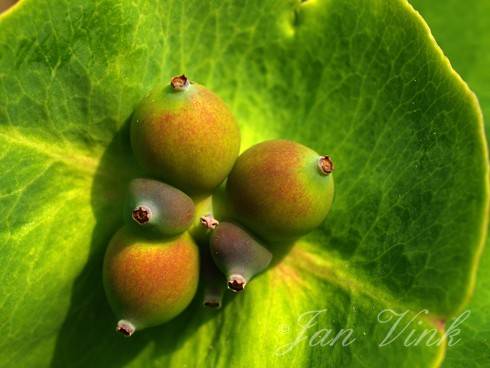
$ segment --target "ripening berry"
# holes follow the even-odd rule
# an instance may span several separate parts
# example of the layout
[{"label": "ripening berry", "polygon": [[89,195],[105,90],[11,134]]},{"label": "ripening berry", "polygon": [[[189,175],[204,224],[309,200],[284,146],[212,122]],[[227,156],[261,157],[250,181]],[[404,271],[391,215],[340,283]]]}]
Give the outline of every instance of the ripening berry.
[{"label": "ripening berry", "polygon": [[241,154],[227,180],[226,191],[236,218],[258,235],[269,241],[287,240],[299,237],[313,230],[323,222],[331,208],[334,191],[332,172],[333,164],[330,156],[322,156],[304,145],[286,140],[271,140],[253,146]]},{"label": "ripening berry", "polygon": [[199,273],[199,259],[198,248],[187,232],[177,237],[162,239],[141,237],[140,233],[133,233],[129,227],[123,227],[112,238],[105,255],[103,269],[103,280],[107,298],[116,316],[119,320],[116,329],[124,335],[131,336],[134,331],[161,324],[173,318],[182,312],[192,300],[197,288]]},{"label": "ripening berry", "polygon": [[206,88],[190,81],[184,75],[172,78],[170,85],[158,85],[140,104],[136,109],[131,124],[131,145],[137,160],[152,175],[180,189],[193,196],[202,196],[211,193],[228,175],[238,155],[240,146],[240,134],[238,125],[230,110],[218,96]]}]

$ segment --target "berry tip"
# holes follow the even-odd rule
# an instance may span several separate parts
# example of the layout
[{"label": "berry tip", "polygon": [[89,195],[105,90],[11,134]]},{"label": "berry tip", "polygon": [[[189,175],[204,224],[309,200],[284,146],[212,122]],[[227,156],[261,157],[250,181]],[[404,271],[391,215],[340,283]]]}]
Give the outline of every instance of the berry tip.
[{"label": "berry tip", "polygon": [[221,307],[221,303],[217,300],[207,300],[205,301],[204,301],[203,305],[206,307],[214,309],[219,309]]},{"label": "berry tip", "polygon": [[132,217],[134,221],[141,225],[148,223],[150,221],[152,214],[151,209],[145,206],[139,206],[132,211]]},{"label": "berry tip", "polygon": [[334,165],[332,160],[330,156],[326,155],[325,156],[321,156],[318,161],[318,166],[320,170],[320,171],[323,175],[327,175],[331,174],[334,170]]},{"label": "berry tip", "polygon": [[170,83],[174,91],[182,91],[188,88],[190,83],[189,79],[183,74],[182,75],[173,77]]},{"label": "berry tip", "polygon": [[200,217],[200,222],[202,226],[208,229],[214,229],[219,225],[219,221],[214,218],[211,214],[209,214]]},{"label": "berry tip", "polygon": [[117,325],[116,327],[116,331],[121,333],[125,336],[128,337],[132,336],[135,330],[135,328],[131,322],[124,320],[120,320]]},{"label": "berry tip", "polygon": [[244,277],[240,275],[231,275],[228,280],[228,281],[227,285],[230,290],[234,292],[242,292],[245,287],[247,282],[246,281]]}]

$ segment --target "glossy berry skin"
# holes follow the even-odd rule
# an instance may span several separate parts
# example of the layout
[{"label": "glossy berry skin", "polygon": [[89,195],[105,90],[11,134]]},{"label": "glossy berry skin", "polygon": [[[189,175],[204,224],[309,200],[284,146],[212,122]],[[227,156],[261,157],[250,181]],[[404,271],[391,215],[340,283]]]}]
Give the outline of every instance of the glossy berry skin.
[{"label": "glossy berry skin", "polygon": [[175,317],[185,309],[195,294],[198,282],[199,272],[199,261],[198,248],[190,236],[186,233],[174,238],[160,239],[146,239],[126,226],[120,229],[112,238],[105,255],[103,267],[103,280],[107,298],[115,314],[120,320],[117,329],[126,335],[131,335],[134,331],[161,324]]},{"label": "glossy berry skin", "polygon": [[227,279],[228,288],[235,292],[242,291],[246,284],[257,274],[265,270],[270,263],[272,258],[272,254],[244,229],[238,225],[228,222],[221,222],[213,231],[210,238],[210,251],[216,265],[225,275]]},{"label": "glossy berry skin", "polygon": [[147,96],[136,109],[131,124],[131,144],[135,155],[140,164],[152,175],[182,190],[193,197],[209,194],[226,178],[238,155],[240,146],[240,134],[238,125],[231,112],[222,100],[208,89],[196,83],[190,83],[185,79],[188,83],[184,87],[176,88],[171,85],[160,85]]},{"label": "glossy berry skin", "polygon": [[127,223],[134,226],[150,230],[163,235],[175,235],[181,233],[189,228],[193,221],[195,209],[194,204],[191,198],[183,192],[178,189],[164,183],[150,179],[138,178],[132,180],[129,185],[127,198],[124,210],[124,218]]},{"label": "glossy berry skin", "polygon": [[[226,187],[227,195],[237,219],[258,235],[271,242],[297,238],[313,230],[323,222],[329,212],[333,199],[334,189],[332,173],[333,165],[328,156],[321,156],[306,146],[288,140],[272,140],[260,143],[246,150],[238,159],[228,178]],[[328,172],[322,171],[319,165],[320,160],[329,163]]]}]

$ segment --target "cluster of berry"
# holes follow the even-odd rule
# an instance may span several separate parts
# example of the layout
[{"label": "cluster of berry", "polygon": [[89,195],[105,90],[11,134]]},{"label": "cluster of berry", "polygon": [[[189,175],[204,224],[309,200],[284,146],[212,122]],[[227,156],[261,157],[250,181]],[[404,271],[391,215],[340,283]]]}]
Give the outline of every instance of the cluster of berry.
[{"label": "cluster of berry", "polygon": [[[124,210],[125,224],[112,238],[106,252],[103,269],[104,286],[109,303],[119,319],[116,330],[130,337],[134,331],[164,323],[181,313],[195,296],[200,276],[204,283],[204,306],[219,308],[226,284],[233,292],[240,292],[253,277],[267,268],[272,260],[271,251],[282,247],[319,226],[324,220],[331,206],[333,197],[333,164],[329,156],[321,156],[301,144],[285,140],[266,141],[251,147],[238,157],[240,145],[240,132],[234,117],[221,99],[204,87],[191,82],[184,75],[172,78],[170,85],[156,89],[147,96],[136,109],[131,125],[131,145],[136,158],[151,176],[159,179],[138,178],[131,181]],[[221,214],[209,199],[225,179]],[[195,240],[205,244],[200,251]]]}]

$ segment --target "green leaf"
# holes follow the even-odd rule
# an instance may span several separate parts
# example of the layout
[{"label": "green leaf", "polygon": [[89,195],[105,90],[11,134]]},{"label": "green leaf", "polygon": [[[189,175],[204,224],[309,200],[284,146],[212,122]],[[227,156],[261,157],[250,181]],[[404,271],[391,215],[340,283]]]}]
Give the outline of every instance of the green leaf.
[{"label": "green leaf", "polygon": [[[454,66],[461,74],[478,95],[486,124],[487,138],[490,132],[490,74],[487,69],[490,62],[490,24],[487,19],[490,12],[490,2],[478,0],[463,3],[453,0],[442,3],[413,0],[414,5],[423,15],[429,23],[435,36]],[[460,343],[448,348],[447,358],[444,363],[444,367],[487,367],[490,363],[490,320],[489,316],[490,306],[490,253],[487,248],[483,254],[477,277],[475,293],[471,302],[466,308],[471,313],[466,321],[460,326],[461,330]],[[490,242],[489,237],[486,244]]]},{"label": "green leaf", "polygon": [[[437,338],[443,338],[445,320],[461,311],[470,296],[487,223],[488,169],[480,110],[476,100],[436,46],[423,20],[403,0],[215,1],[71,1],[25,0],[0,17],[0,170],[0,208],[4,216],[1,229],[0,324],[5,337],[0,340],[0,367],[157,366],[241,366],[366,366],[429,367],[442,363],[446,341],[428,346],[425,334],[420,343],[404,346],[432,328]],[[101,281],[101,262],[108,239],[121,223],[119,215],[127,181],[138,174],[129,147],[126,122],[138,101],[157,83],[166,83],[170,76],[183,72],[214,90],[226,100],[241,123],[244,148],[264,139],[279,137],[293,139],[333,156],[336,163],[336,196],[332,212],[322,228],[298,242],[289,255],[251,283],[243,295],[227,297],[224,309],[216,313],[202,309],[199,298],[176,320],[125,340],[114,333],[114,318],[106,302]],[[379,346],[393,327],[401,336],[385,346]],[[398,326],[391,311],[404,315]],[[340,341],[326,345],[334,335],[340,335]]]},{"label": "green leaf", "polygon": [[431,1],[413,0],[410,1],[428,22],[435,37],[454,67],[477,95],[485,118],[487,137],[490,132],[489,124],[490,116],[490,74],[488,67],[490,60],[490,24],[487,19],[490,11],[490,2],[483,0],[472,0],[465,2],[454,0],[447,0],[444,4]]}]

